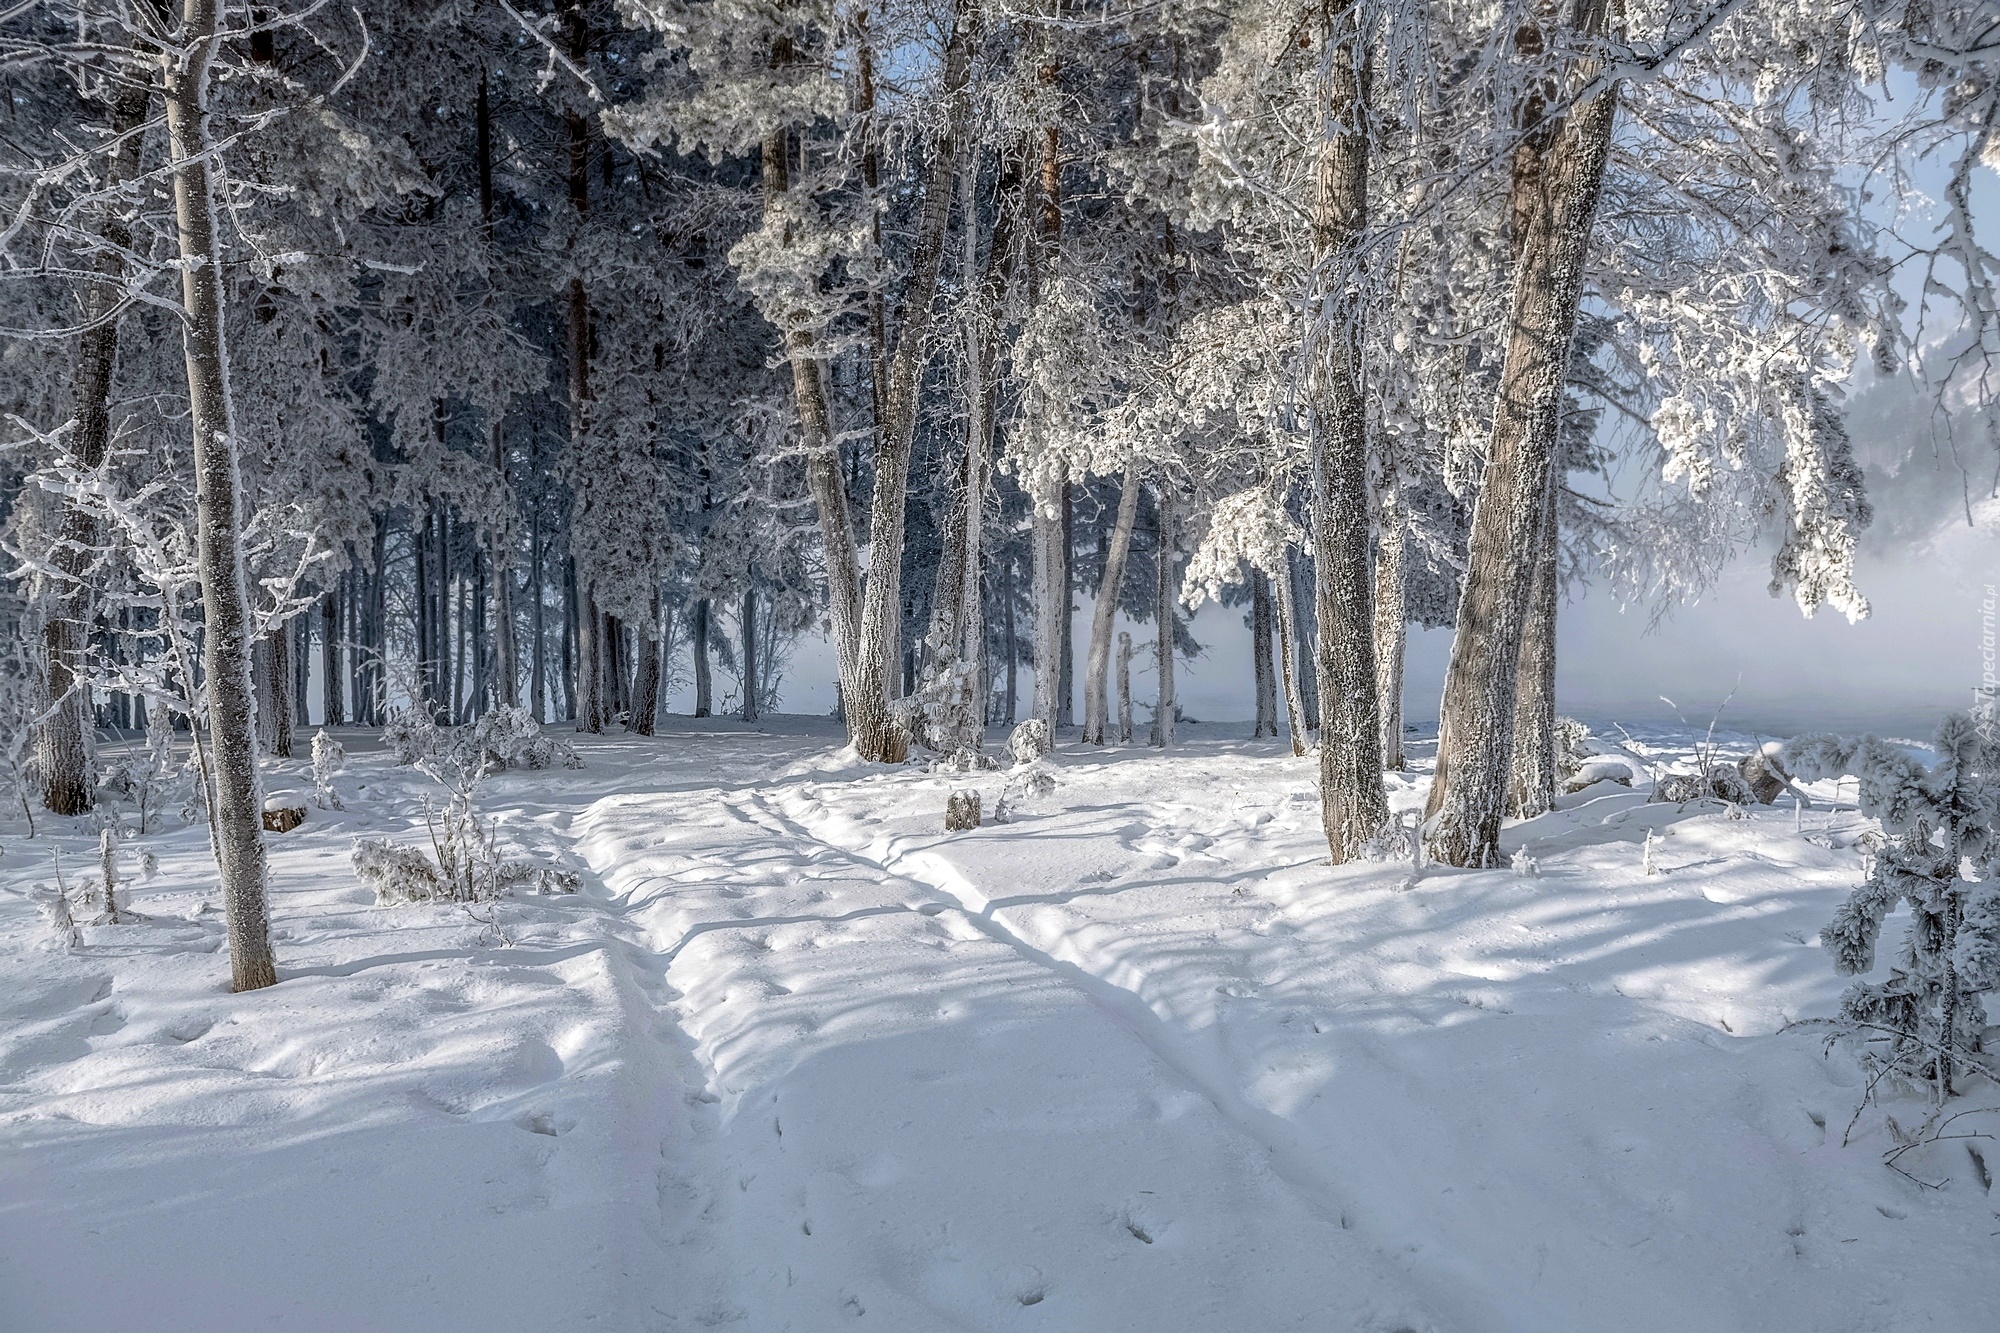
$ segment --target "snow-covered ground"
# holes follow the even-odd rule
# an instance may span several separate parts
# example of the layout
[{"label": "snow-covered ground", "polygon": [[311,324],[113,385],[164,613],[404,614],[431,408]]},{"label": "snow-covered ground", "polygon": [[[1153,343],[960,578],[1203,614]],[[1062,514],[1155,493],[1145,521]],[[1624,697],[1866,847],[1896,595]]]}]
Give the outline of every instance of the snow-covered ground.
[{"label": "snow-covered ground", "polygon": [[[1052,795],[1010,794],[1011,822],[990,822],[1007,773],[959,777],[847,765],[827,723],[783,718],[764,731],[683,722],[659,738],[585,741],[583,770],[500,775],[481,792],[509,847],[577,871],[580,892],[466,908],[374,906],[347,859],[357,835],[421,839],[421,775],[358,752],[338,784],[348,807],[272,839],[278,988],[232,996],[204,838],[192,827],[137,839],[161,869],[130,892],[140,923],[85,927],[82,949],[60,951],[30,897],[33,884],[90,874],[95,840],[80,826],[0,838],[0,1329],[152,1330],[1133,1330],[1968,1330],[2000,1328],[2000,1204],[1961,1141],[1902,1159],[1931,1189],[1884,1168],[1890,1117],[1920,1117],[1915,1100],[1865,1111],[1842,1146],[1863,1087],[1854,1061],[1788,1021],[1832,1012],[1840,988],[1815,935],[1858,875],[1856,814],[1679,810],[1604,786],[1511,833],[1539,874],[1325,865],[1311,763],[1210,724],[1173,752],[1063,750]],[[941,832],[947,792],[981,790],[989,823],[973,833]],[[1688,738],[1652,735],[1645,758],[1685,759]],[[1421,801],[1421,775],[1394,783],[1399,810]]]}]

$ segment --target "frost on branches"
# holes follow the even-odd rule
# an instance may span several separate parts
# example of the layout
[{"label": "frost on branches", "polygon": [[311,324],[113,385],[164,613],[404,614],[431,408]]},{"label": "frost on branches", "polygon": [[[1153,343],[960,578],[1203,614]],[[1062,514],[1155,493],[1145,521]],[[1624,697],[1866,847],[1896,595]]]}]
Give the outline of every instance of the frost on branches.
[{"label": "frost on branches", "polygon": [[1884,980],[1858,980],[1844,995],[1838,1025],[1854,1037],[1876,1073],[1927,1086],[1938,1101],[1948,1097],[1967,1071],[1993,1075],[1982,1049],[1986,994],[2000,987],[2000,848],[2000,746],[1992,737],[1993,718],[1959,712],[1943,719],[1932,743],[1938,762],[1928,770],[1903,749],[1870,736],[1854,739],[1820,735],[1798,738],[1785,747],[1787,766],[1806,781],[1851,775],[1858,779],[1861,811],[1880,820],[1886,839],[1867,876],[1819,936],[1839,972],[1863,978],[1875,969],[1877,940],[1888,916],[1905,903],[1911,916]]}]

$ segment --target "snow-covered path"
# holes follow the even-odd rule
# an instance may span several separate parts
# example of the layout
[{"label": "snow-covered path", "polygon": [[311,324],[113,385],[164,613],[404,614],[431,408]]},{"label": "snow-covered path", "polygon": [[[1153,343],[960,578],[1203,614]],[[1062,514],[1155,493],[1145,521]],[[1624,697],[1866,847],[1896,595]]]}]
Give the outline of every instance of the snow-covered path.
[{"label": "snow-covered path", "polygon": [[[1960,1144],[1925,1149],[1926,1190],[1883,1169],[1880,1111],[1840,1142],[1860,1090],[1852,1062],[1784,1023],[1830,1010],[1839,988],[1813,936],[1855,874],[1854,816],[1720,818],[1605,794],[1512,832],[1540,859],[1540,874],[1431,872],[1410,889],[1406,865],[1324,866],[1310,764],[1208,727],[1175,754],[1065,751],[1052,796],[1012,797],[1014,821],[948,837],[939,830],[952,786],[981,789],[989,817],[1007,777],[845,767],[820,726],[712,732],[591,743],[582,773],[506,775],[484,794],[511,841],[583,873],[578,896],[507,901],[492,928],[455,909],[375,909],[344,864],[353,835],[409,827],[418,782],[371,757],[356,762],[348,808],[276,841],[282,986],[261,996],[228,996],[192,831],[156,837],[164,873],[135,896],[148,924],[90,928],[83,951],[51,953],[19,889],[43,877],[10,843],[1,866],[0,1062],[0,1326],[16,1328],[567,1329],[1572,1330],[1987,1330],[2000,1318],[1990,1274],[2000,1215]],[[1660,874],[1646,876],[1638,843],[1650,825]]]}]

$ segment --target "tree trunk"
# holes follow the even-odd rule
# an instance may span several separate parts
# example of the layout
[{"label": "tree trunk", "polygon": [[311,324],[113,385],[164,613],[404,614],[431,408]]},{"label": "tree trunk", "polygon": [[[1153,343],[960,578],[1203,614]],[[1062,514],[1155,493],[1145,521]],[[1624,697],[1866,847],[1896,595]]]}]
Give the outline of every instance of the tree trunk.
[{"label": "tree trunk", "polygon": [[1168,747],[1175,743],[1176,706],[1174,672],[1176,619],[1173,497],[1167,483],[1163,482],[1155,487],[1157,567],[1155,611],[1156,625],[1156,705],[1150,744],[1158,749]]},{"label": "tree trunk", "polygon": [[1058,652],[1058,667],[1056,724],[1060,729],[1074,726],[1074,662],[1073,641],[1075,604],[1071,570],[1074,547],[1074,492],[1065,470],[1065,481],[1062,490],[1059,542],[1060,570],[1058,612],[1060,619],[1060,644]]},{"label": "tree trunk", "polygon": [[[95,523],[77,507],[65,506],[52,562],[57,572],[44,634],[50,709],[37,733],[38,763],[44,782],[41,801],[50,812],[63,815],[82,814],[94,803],[84,735],[84,711],[88,693],[82,662],[91,612],[89,591],[84,578],[97,537]],[[81,296],[83,332],[78,341],[73,396],[75,427],[68,444],[72,463],[81,470],[94,470],[103,465],[111,435],[110,397],[118,344],[118,311],[125,280],[124,256],[131,249],[131,229],[119,204],[107,202],[100,227],[105,244],[93,260]],[[150,91],[143,83],[121,88],[108,110],[114,145],[105,167],[107,193],[137,177]]]},{"label": "tree trunk", "polygon": [[709,645],[711,614],[711,601],[703,597],[695,605],[691,632],[695,697],[694,716],[701,719],[712,715],[712,684]]},{"label": "tree trunk", "polygon": [[[855,693],[860,660],[861,580],[858,552],[832,423],[817,336],[810,327],[783,328],[785,348],[792,373],[795,409],[799,420],[808,487],[813,497],[823,550],[832,641],[836,652],[837,685],[851,740],[856,734],[851,701]],[[763,209],[767,219],[780,208],[789,187],[788,132],[781,128],[763,140],[761,151]],[[697,717],[709,715],[706,699],[706,606],[697,606],[696,637]],[[773,44],[773,65],[790,61],[790,39]]]},{"label": "tree trunk", "polygon": [[[1471,525],[1467,567],[1441,710],[1438,760],[1429,803],[1432,819],[1429,847],[1433,860],[1459,866],[1495,865],[1512,759],[1517,677],[1526,622],[1533,598],[1542,510],[1548,492],[1569,353],[1616,106],[1615,80],[1555,122],[1538,127],[1530,143],[1530,169],[1515,174],[1516,211],[1522,240],[1485,472]],[[1587,0],[1575,22],[1586,35],[1601,32],[1606,0]],[[1575,71],[1578,82],[1594,74],[1594,61]]]},{"label": "tree trunk", "polygon": [[1004,691],[1005,723],[1010,727],[1015,726],[1018,716],[1018,645],[1015,612],[1015,577],[1018,560],[1010,554],[1005,564],[1002,594],[1004,670]]},{"label": "tree trunk", "polygon": [[1297,623],[1293,561],[1288,553],[1285,558],[1286,570],[1270,579],[1275,589],[1276,634],[1279,652],[1279,683],[1285,704],[1287,728],[1294,757],[1302,757],[1307,753],[1310,726],[1309,717],[1301,692],[1302,681],[1311,681],[1310,673],[1301,674],[1299,663],[1305,636]]},{"label": "tree trunk", "polygon": [[758,695],[758,675],[755,588],[746,588],[742,602],[740,631],[742,652],[743,690],[742,720],[749,724],[759,720]]},{"label": "tree trunk", "polygon": [[290,651],[291,643],[290,625],[275,626],[266,636],[267,650],[271,753],[278,758],[292,758],[294,735],[292,696],[293,676]]},{"label": "tree trunk", "polygon": [[215,203],[209,170],[212,149],[206,117],[210,67],[220,40],[215,0],[183,0],[181,36],[186,45],[161,55],[184,311],[183,331],[196,481],[196,563],[203,596],[203,646],[211,744],[213,834],[231,954],[233,989],[243,991],[276,984],[266,905],[266,868],[250,657],[251,613],[240,546],[237,440],[229,388]]},{"label": "tree trunk", "polygon": [[[1298,693],[1299,715],[1306,733],[1317,732],[1320,724],[1318,684],[1315,671],[1304,668],[1316,661],[1315,636],[1310,614],[1314,599],[1314,579],[1309,557],[1288,551],[1285,585],[1281,590],[1281,622],[1290,625],[1289,642],[1295,646],[1297,663],[1286,670]],[[1295,730],[1295,754],[1304,755],[1304,736]]]},{"label": "tree trunk", "polygon": [[1550,487],[1545,495],[1531,593],[1518,668],[1510,809],[1517,818],[1533,818],[1553,808],[1557,787],[1554,729],[1559,527],[1554,505],[1555,478],[1552,471]]},{"label": "tree trunk", "polygon": [[344,725],[346,721],[343,694],[345,675],[342,659],[341,632],[341,589],[351,586],[351,571],[342,573],[339,582],[322,597],[322,717],[325,727],[338,727]]},{"label": "tree trunk", "polygon": [[1272,600],[1268,581],[1260,570],[1251,573],[1253,671],[1255,686],[1255,719],[1253,738],[1277,737],[1278,733],[1276,697],[1277,693],[1271,641],[1273,616]]},{"label": "tree trunk", "polygon": [[295,730],[311,726],[309,698],[310,688],[312,634],[310,612],[296,617],[292,623],[293,642],[292,663],[292,717]]},{"label": "tree trunk", "polygon": [[643,736],[655,735],[658,708],[662,658],[670,643],[669,629],[663,617],[661,595],[656,582],[652,592],[649,631],[637,635],[638,669],[631,710],[628,716],[628,730]]},{"label": "tree trunk", "polygon": [[1117,738],[1120,744],[1131,744],[1134,735],[1131,681],[1131,663],[1134,651],[1130,633],[1121,631],[1118,636],[1116,676],[1117,702]]},{"label": "tree trunk", "polygon": [[1034,716],[1044,722],[1051,745],[1056,741],[1059,715],[1060,660],[1063,642],[1060,610],[1066,578],[1062,557],[1061,497],[1067,490],[1066,469],[1058,467],[1055,478],[1045,479],[1032,496],[1031,534],[1032,550],[1032,595],[1034,615]]},{"label": "tree trunk", "polygon": [[577,647],[580,619],[580,607],[574,560],[567,557],[564,562],[564,622],[561,632],[560,656],[561,680],[563,691],[564,720],[575,722],[579,715],[578,708]]},{"label": "tree trunk", "polygon": [[1360,285],[1355,276],[1368,223],[1365,47],[1357,3],[1323,13],[1319,89],[1321,126],[1312,218],[1316,285],[1310,309],[1312,356],[1308,371],[1312,446],[1313,511],[1322,820],[1332,860],[1336,865],[1353,859],[1387,820],[1375,675],[1368,539],[1366,408],[1362,394]]},{"label": "tree trunk", "polygon": [[1128,463],[1122,479],[1119,505],[1095,601],[1086,669],[1084,742],[1104,745],[1107,722],[1107,676],[1118,600],[1122,590],[1137,512],[1140,487],[1136,466]]},{"label": "tree trunk", "polygon": [[545,554],[541,525],[540,504],[538,499],[530,513],[531,539],[529,592],[532,599],[530,608],[532,657],[531,669],[532,711],[537,722],[546,723],[550,718],[547,672],[545,587]]},{"label": "tree trunk", "polygon": [[1374,653],[1383,767],[1399,772],[1406,766],[1402,750],[1402,687],[1407,628],[1405,550],[1406,519],[1393,469],[1384,483],[1381,496],[1374,577]]},{"label": "tree trunk", "polygon": [[954,22],[946,45],[941,81],[945,104],[944,130],[927,155],[897,347],[890,364],[886,400],[886,423],[877,450],[870,514],[870,572],[865,591],[858,657],[852,688],[844,691],[850,736],[863,760],[900,763],[908,745],[890,710],[889,686],[900,640],[901,585],[908,479],[925,345],[934,316],[934,300],[941,272],[954,178],[958,169],[970,114],[969,84],[973,54],[982,30],[977,0],[956,0]]}]

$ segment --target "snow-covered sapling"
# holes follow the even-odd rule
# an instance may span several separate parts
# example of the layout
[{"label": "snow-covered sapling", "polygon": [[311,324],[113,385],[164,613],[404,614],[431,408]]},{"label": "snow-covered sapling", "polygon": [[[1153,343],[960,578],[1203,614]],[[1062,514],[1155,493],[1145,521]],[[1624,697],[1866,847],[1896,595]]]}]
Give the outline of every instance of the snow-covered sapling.
[{"label": "snow-covered sapling", "polygon": [[315,790],[315,803],[321,809],[340,810],[344,808],[333,783],[334,778],[345,766],[345,748],[322,728],[314,736],[311,747],[312,771]]},{"label": "snow-covered sapling", "polygon": [[1650,876],[1659,873],[1654,860],[1653,850],[1654,842],[1654,832],[1650,828],[1646,830],[1642,848],[1642,858],[1643,874]]},{"label": "snow-covered sapling", "polygon": [[1514,853],[1510,863],[1515,875],[1523,877],[1534,877],[1538,875],[1538,860],[1530,855],[1525,844]]},{"label": "snow-covered sapling", "polygon": [[121,925],[116,898],[119,880],[116,840],[112,828],[108,825],[100,830],[100,856],[104,903],[104,924]]},{"label": "snow-covered sapling", "polygon": [[53,890],[47,885],[37,885],[34,891],[45,920],[55,938],[55,946],[67,951],[82,947],[83,942],[81,933],[76,923],[66,891],[60,882]]},{"label": "snow-covered sapling", "polygon": [[1910,906],[1910,922],[1885,980],[1856,982],[1843,996],[1837,1026],[1860,1041],[1865,1058],[1877,1071],[1927,1085],[1939,1101],[1953,1094],[1956,1073],[1969,1067],[1992,1075],[1981,1055],[1985,993],[2000,988],[2000,779],[2000,749],[1969,713],[1955,712],[1942,719],[1932,744],[1938,761],[1929,770],[1901,748],[1868,735],[1858,739],[1819,735],[1797,738],[1784,750],[1792,772],[1807,781],[1851,774],[1857,779],[1860,810],[1880,820],[1885,838],[1865,878],[1820,934],[1838,972],[1859,977],[1873,971],[1880,927],[1901,902]]}]

